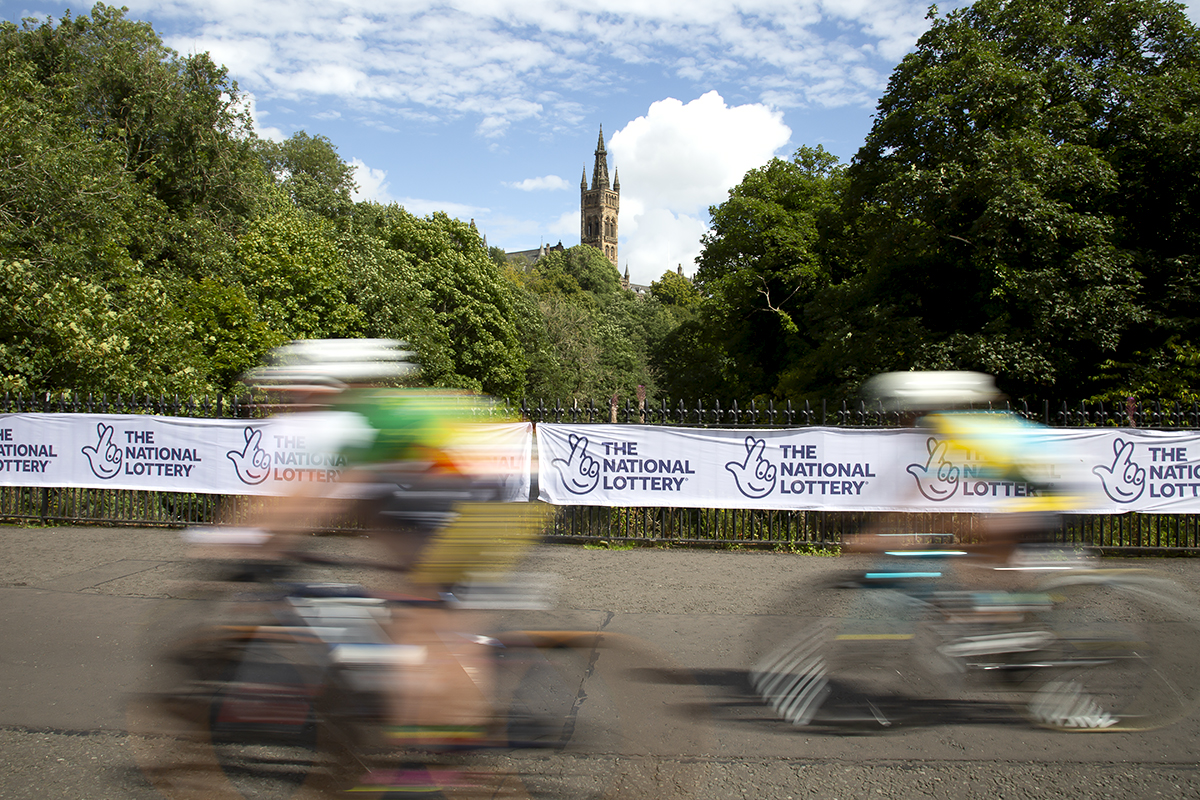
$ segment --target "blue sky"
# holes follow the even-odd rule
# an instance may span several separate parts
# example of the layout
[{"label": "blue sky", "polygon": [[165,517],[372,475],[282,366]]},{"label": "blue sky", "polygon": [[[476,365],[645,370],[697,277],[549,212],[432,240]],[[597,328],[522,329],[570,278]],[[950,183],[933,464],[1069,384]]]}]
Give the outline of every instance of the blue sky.
[{"label": "blue sky", "polygon": [[[436,4],[399,0],[121,0],[132,18],[149,21],[168,46],[182,53],[209,51],[247,94],[260,136],[281,139],[301,130],[328,137],[357,171],[359,198],[398,203],[421,216],[439,210],[475,222],[490,244],[512,251],[579,241],[579,181],[585,169],[590,177],[598,130],[603,125],[610,162],[621,178],[620,265],[636,283],[646,284],[680,264],[691,275],[712,204],[720,203],[748,170],[805,145],[822,145],[845,162],[852,157],[870,128],[872,111],[893,69],[926,27],[927,0],[615,0],[601,4],[579,0],[452,0]],[[68,6],[3,1],[4,19],[61,17]],[[1200,0],[1193,0],[1189,16],[1197,20]],[[942,2],[943,14],[964,3]]]}]

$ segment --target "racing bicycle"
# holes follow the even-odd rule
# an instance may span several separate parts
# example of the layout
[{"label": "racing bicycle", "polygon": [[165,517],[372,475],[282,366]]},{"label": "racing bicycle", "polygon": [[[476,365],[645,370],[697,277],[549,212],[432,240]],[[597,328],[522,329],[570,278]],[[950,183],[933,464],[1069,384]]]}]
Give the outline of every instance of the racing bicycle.
[{"label": "racing bicycle", "polygon": [[[127,714],[138,763],[153,785],[170,800],[238,800],[242,798],[419,797],[591,798],[688,796],[700,779],[701,763],[659,756],[682,736],[694,742],[706,735],[708,726],[690,710],[704,703],[697,685],[681,677],[671,686],[636,679],[644,671],[681,675],[661,653],[642,641],[601,631],[567,631],[510,627],[547,605],[546,577],[514,575],[513,581],[455,585],[436,600],[368,589],[360,583],[329,580],[329,571],[365,569],[369,564],[292,553],[300,568],[321,571],[321,581],[296,576],[297,564],[219,561],[194,565],[205,572],[171,603],[153,635],[154,653],[142,691],[130,701]],[[462,625],[444,633],[485,646],[492,664],[495,719],[484,737],[455,739],[450,729],[444,744],[406,746],[388,726],[389,681],[395,680],[394,666],[419,655],[408,645],[389,642],[381,624],[388,616],[433,603]],[[671,708],[689,709],[686,727],[670,714]]]},{"label": "racing bicycle", "polygon": [[757,663],[750,676],[754,689],[783,719],[797,727],[863,726],[877,729],[959,718],[963,712],[1015,708],[1033,725],[1060,731],[1113,732],[1149,730],[1176,722],[1194,710],[1200,690],[1192,644],[1200,627],[1200,606],[1169,578],[1146,569],[1105,569],[1099,562],[1074,551],[1045,546],[1026,546],[1001,567],[953,544],[893,547],[864,571],[839,580],[833,590],[848,593],[843,614],[820,621],[794,634]]}]

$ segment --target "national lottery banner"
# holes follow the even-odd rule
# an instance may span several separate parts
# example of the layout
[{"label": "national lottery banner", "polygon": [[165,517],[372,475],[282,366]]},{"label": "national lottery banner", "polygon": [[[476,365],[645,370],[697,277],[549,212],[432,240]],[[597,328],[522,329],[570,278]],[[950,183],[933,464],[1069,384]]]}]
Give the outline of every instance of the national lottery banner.
[{"label": "national lottery banner", "polygon": [[[572,505],[892,511],[976,512],[1008,508],[1039,491],[1036,486],[991,475],[977,454],[960,449],[927,430],[810,428],[783,430],[724,430],[622,425],[541,425],[537,426],[539,498],[553,504]],[[0,486],[112,488],[242,495],[279,495],[318,490],[337,479],[347,465],[339,453],[345,432],[331,416],[318,412],[259,420],[198,419],[136,415],[54,414],[0,414]],[[1041,429],[1051,458],[1045,465],[1047,481],[1080,499],[1073,510],[1080,513],[1200,513],[1200,432],[1129,429],[1047,429]],[[506,499],[525,500],[530,495],[534,428],[529,422],[473,425],[455,455],[475,471],[504,481]]]},{"label": "national lottery banner", "polygon": [[[140,415],[52,414],[0,414],[0,486],[69,487],[148,490],[243,495],[282,495],[322,489],[313,485],[334,482],[347,466],[340,450],[334,415],[317,412],[254,420],[199,419]],[[532,461],[532,426],[529,422],[473,425],[470,440],[461,446],[463,459],[478,471],[503,480],[507,500],[527,500],[530,492]]]},{"label": "national lottery banner", "polygon": [[[651,426],[539,424],[539,498],[554,504],[573,505],[825,510],[830,511],[916,511],[981,512],[1020,507],[1023,499],[1038,495],[1039,488],[1021,481],[999,479],[988,471],[977,454],[957,447],[926,429],[840,429],[746,430],[686,429]],[[1041,464],[1047,482],[1076,498],[1075,513],[1200,513],[1200,432],[1170,432],[1129,429],[1043,429],[1048,460]]]}]

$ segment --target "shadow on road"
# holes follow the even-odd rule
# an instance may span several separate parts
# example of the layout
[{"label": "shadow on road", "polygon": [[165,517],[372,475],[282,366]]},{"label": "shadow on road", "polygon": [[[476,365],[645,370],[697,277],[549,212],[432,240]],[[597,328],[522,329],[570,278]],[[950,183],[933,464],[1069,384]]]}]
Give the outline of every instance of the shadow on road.
[{"label": "shadow on road", "polygon": [[819,715],[808,725],[799,727],[782,720],[763,701],[751,686],[749,670],[708,670],[684,671],[686,675],[673,674],[669,671],[644,669],[631,671],[630,679],[646,683],[674,684],[690,676],[709,694],[709,707],[693,709],[697,716],[708,712],[717,723],[749,726],[783,735],[799,733],[827,735],[882,734],[916,728],[971,725],[1002,726],[1025,726],[1029,724],[1008,703],[978,698],[917,698],[898,695],[874,695],[868,699],[849,685],[833,680],[829,683],[829,697]]}]

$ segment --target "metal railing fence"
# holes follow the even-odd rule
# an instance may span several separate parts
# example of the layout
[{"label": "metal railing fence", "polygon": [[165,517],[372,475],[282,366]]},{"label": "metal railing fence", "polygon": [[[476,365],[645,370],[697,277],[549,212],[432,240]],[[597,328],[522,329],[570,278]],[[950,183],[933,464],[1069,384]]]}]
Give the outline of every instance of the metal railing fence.
[{"label": "metal railing fence", "polygon": [[[815,426],[848,427],[898,427],[906,423],[906,416],[901,412],[885,410],[881,405],[859,401],[784,403],[750,401],[746,403],[713,401],[640,403],[628,399],[623,403],[615,399],[598,405],[592,400],[571,403],[522,400],[516,407],[524,418],[537,423],[576,424],[644,424],[699,427],[723,427],[788,428]],[[1200,429],[1200,401],[1143,401],[1130,398],[1118,406],[1097,401],[1066,402],[1024,401],[990,404],[987,408],[1015,412],[1034,422],[1056,427],[1132,427],[1158,429]]]},{"label": "metal railing fence", "polygon": [[[861,512],[722,510],[716,509],[566,506],[559,508],[546,533],[557,541],[818,550],[837,548],[852,533],[886,524],[899,533],[954,533],[960,542],[969,543],[981,526],[976,515],[935,513],[882,514]],[[251,519],[262,502],[259,498],[148,491],[64,488],[0,487],[0,519],[7,521],[175,527],[197,524],[239,524]],[[651,424],[705,427],[892,427],[902,424],[901,415],[862,403],[713,403],[638,404],[523,401],[508,407],[530,421],[577,424]],[[0,413],[117,413],[219,418],[260,418],[288,408],[263,398],[244,395],[200,397],[62,395],[3,395]],[[1065,517],[1050,538],[1062,544],[1126,553],[1200,553],[1200,516],[1122,514]],[[1069,427],[1134,427],[1183,430],[1200,428],[1200,404],[1129,400],[1120,408],[1099,403],[1024,403],[1000,406],[1047,425]]]},{"label": "metal railing fence", "polygon": [[[612,399],[598,404],[593,400],[568,402],[524,399],[502,402],[502,407],[535,423],[600,424],[645,424],[702,427],[747,427],[788,428],[814,426],[853,427],[896,427],[905,423],[903,414],[861,401],[782,403],[700,401],[688,402],[663,399],[655,403]],[[82,393],[5,394],[0,399],[0,413],[83,413],[150,414],[190,417],[227,418],[260,418],[291,407],[263,395],[236,394],[188,397],[141,394],[111,396]],[[1200,429],[1200,401],[1129,400],[1117,405],[1094,401],[1033,401],[1005,402],[988,407],[1016,412],[1030,420],[1054,427],[1131,427],[1157,429]]]},{"label": "metal railing fence", "polygon": [[[555,540],[584,543],[712,546],[732,548],[814,552],[838,549],[851,535],[868,530],[910,535],[916,538],[950,534],[957,545],[982,542],[984,518],[979,514],[927,513],[732,510],[677,508],[617,508],[573,506],[561,508],[548,532]],[[1063,516],[1055,530],[1045,532],[1045,541],[1073,547],[1095,549],[1112,554],[1200,554],[1200,517],[1193,515],[1128,514]]]}]

